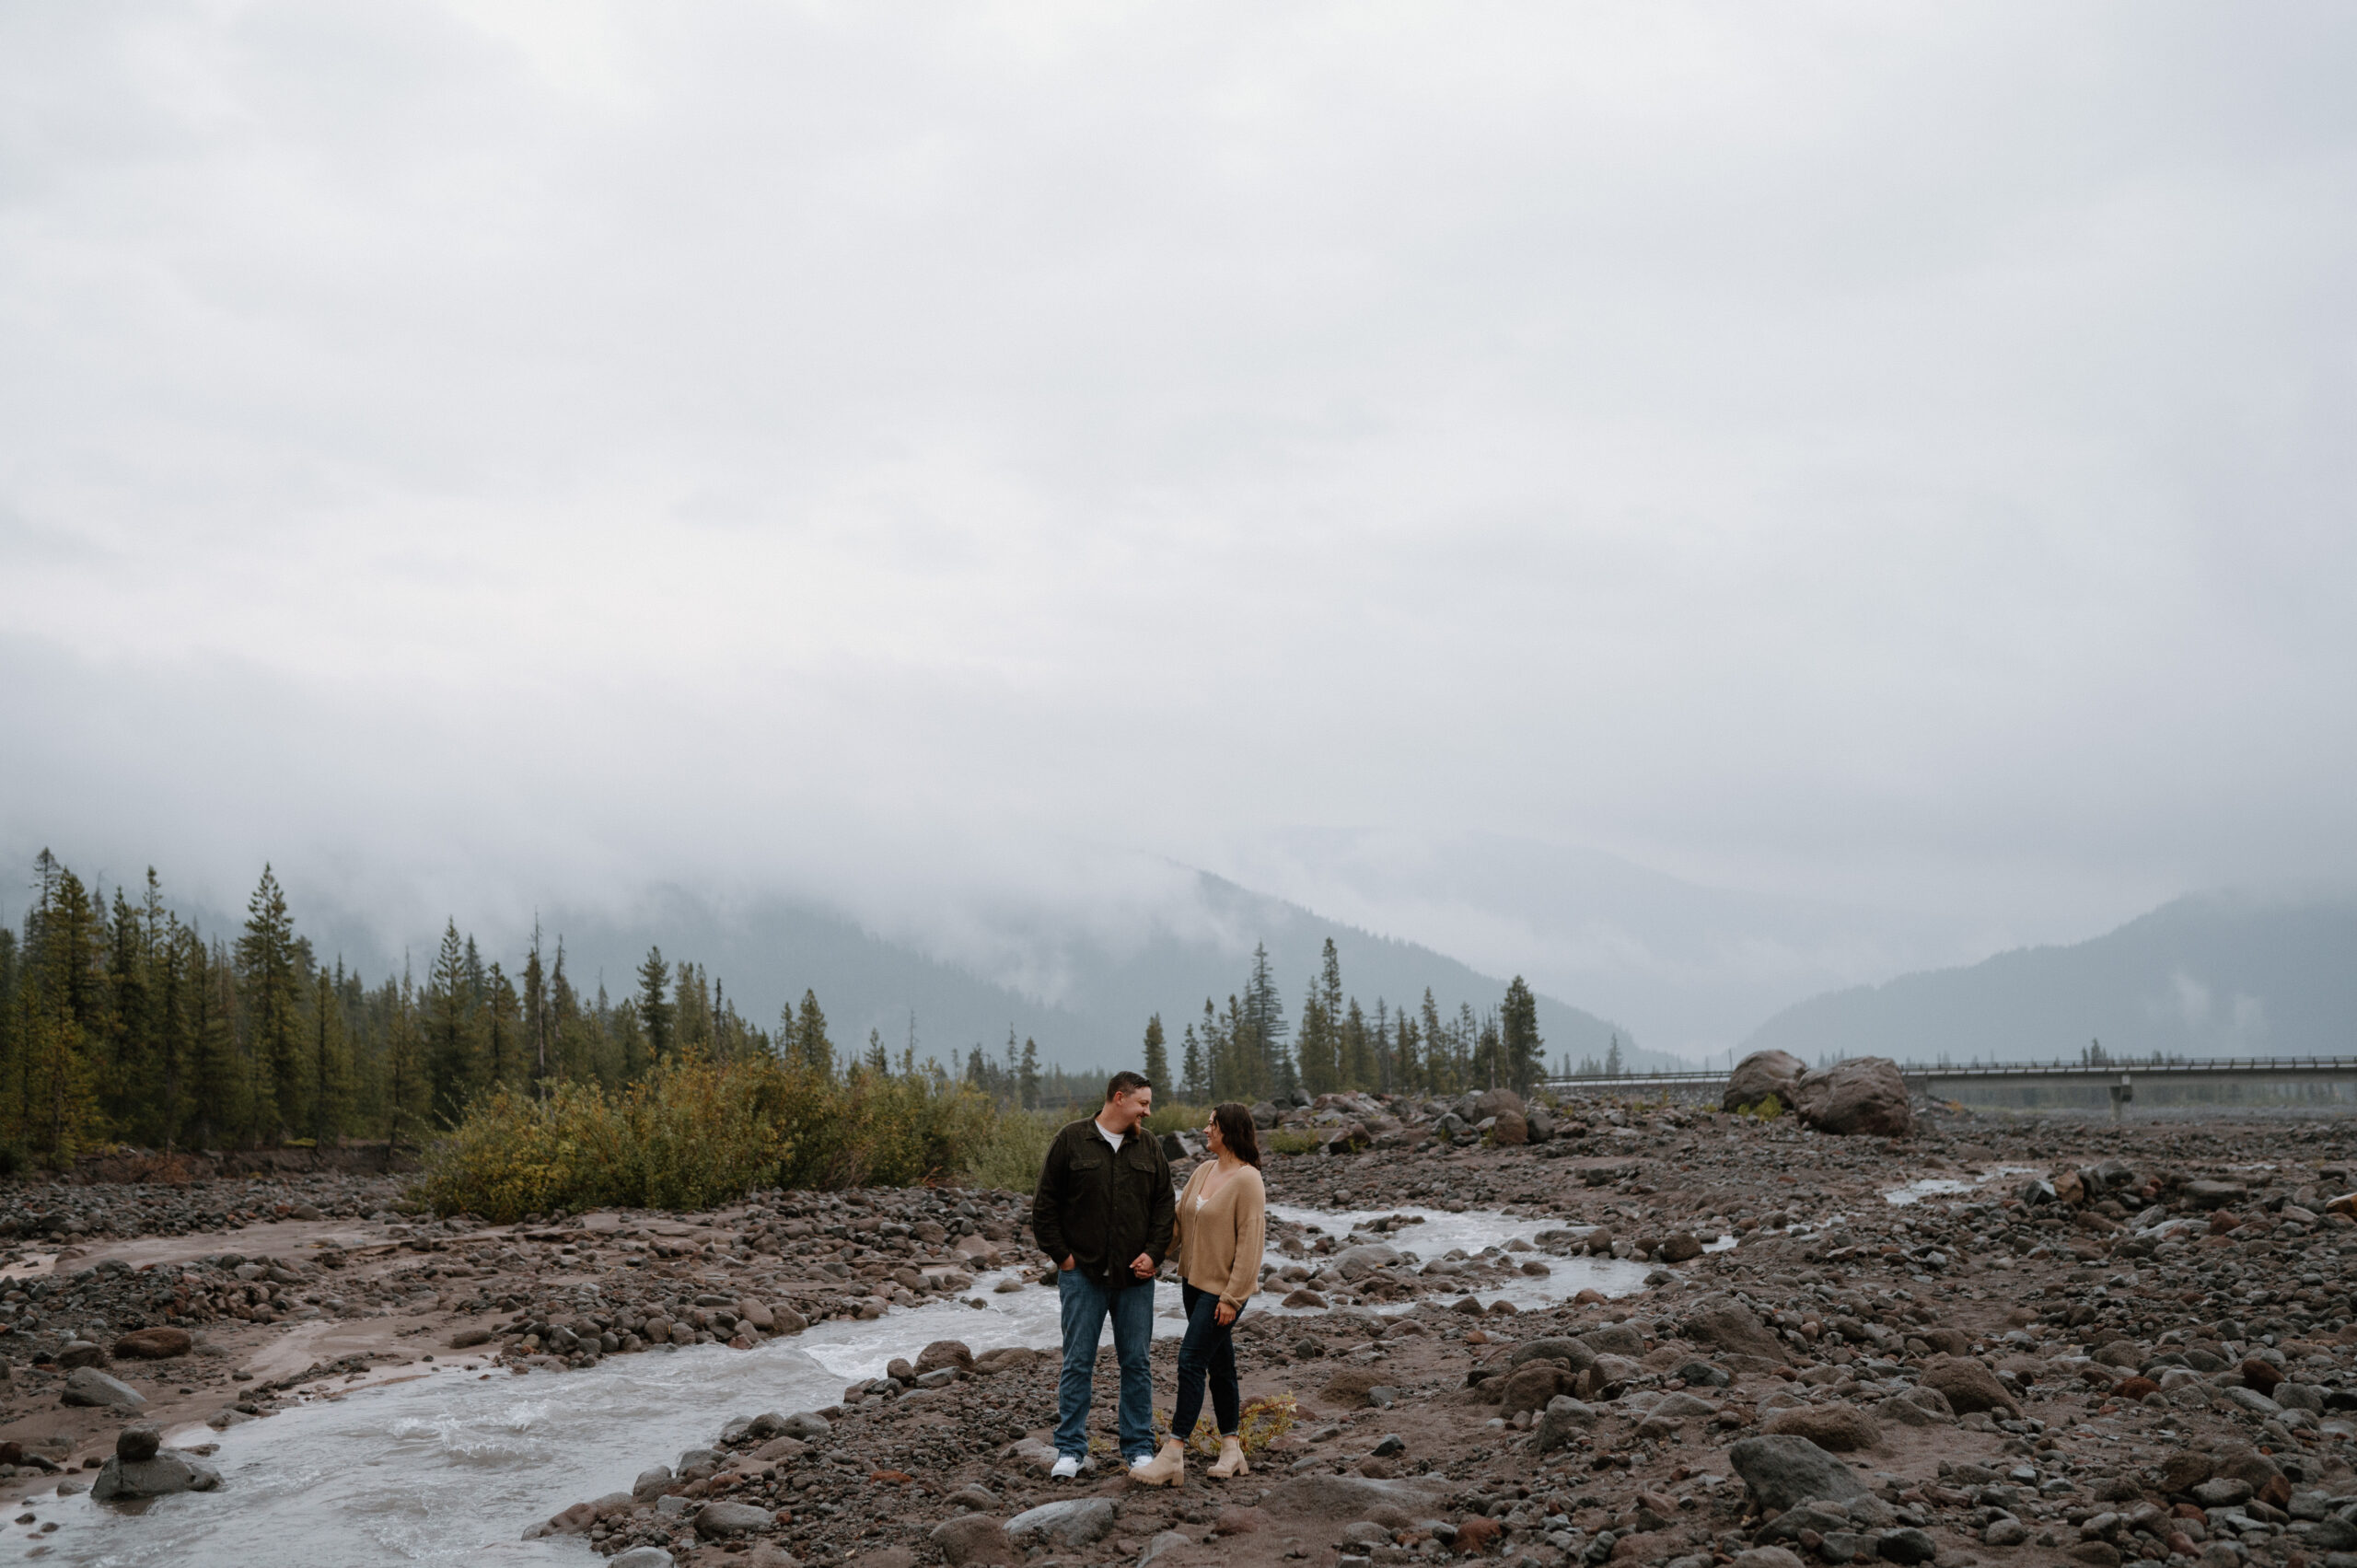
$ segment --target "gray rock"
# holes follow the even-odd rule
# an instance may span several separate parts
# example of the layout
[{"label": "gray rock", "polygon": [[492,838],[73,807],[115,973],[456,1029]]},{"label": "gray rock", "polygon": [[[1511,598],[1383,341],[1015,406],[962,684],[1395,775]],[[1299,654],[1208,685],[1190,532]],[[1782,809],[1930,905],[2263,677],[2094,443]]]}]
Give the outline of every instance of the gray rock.
[{"label": "gray rock", "polygon": [[827,1420],[811,1411],[799,1411],[784,1417],[778,1427],[779,1434],[807,1441],[820,1439],[831,1434],[831,1425]]},{"label": "gray rock", "polygon": [[2007,1547],[2020,1545],[2028,1539],[2027,1526],[2017,1517],[2006,1516],[1992,1521],[1985,1529],[1982,1536],[1985,1544],[1994,1547]]},{"label": "gray rock", "polygon": [[210,1467],[175,1453],[162,1453],[147,1459],[132,1461],[111,1457],[104,1465],[91,1487],[91,1496],[95,1502],[130,1501],[193,1491],[206,1492],[219,1489],[223,1482],[218,1472]]},{"label": "gray rock", "polygon": [[1583,1371],[1596,1361],[1596,1351],[1583,1340],[1573,1336],[1535,1340],[1515,1347],[1509,1355],[1507,1365],[1515,1366],[1532,1359],[1544,1359],[1564,1362],[1574,1372]]},{"label": "gray rock", "polygon": [[694,1521],[697,1536],[709,1539],[724,1539],[768,1529],[775,1524],[774,1515],[769,1510],[756,1505],[734,1502],[721,1501],[708,1504],[697,1513]]},{"label": "gray rock", "polygon": [[1344,1249],[1333,1255],[1329,1264],[1350,1277],[1398,1263],[1401,1256],[1396,1249],[1378,1243],[1364,1243]]},{"label": "gray rock", "polygon": [[2280,1415],[2285,1407],[2254,1388],[2237,1386],[2224,1389],[2223,1394],[2228,1401],[2248,1411],[2262,1416]]},{"label": "gray rock", "polygon": [[654,1546],[642,1546],[622,1552],[608,1560],[608,1568],[673,1568],[674,1559],[668,1551]]},{"label": "gray rock", "polygon": [[1803,1436],[1771,1435],[1743,1439],[1728,1449],[1728,1459],[1763,1511],[1780,1514],[1804,1502],[1830,1500],[1843,1503],[1868,1491],[1845,1463]]},{"label": "gray rock", "polygon": [[160,1447],[160,1430],[153,1424],[143,1423],[126,1427],[118,1436],[115,1457],[126,1462],[139,1462],[155,1458]]},{"label": "gray rock", "polygon": [[1157,1534],[1149,1540],[1139,1558],[1139,1568],[1144,1568],[1170,1551],[1193,1544],[1190,1538],[1177,1530],[1167,1530]]},{"label": "gray rock", "polygon": [[639,1474],[633,1485],[632,1491],[634,1496],[643,1501],[661,1493],[674,1480],[673,1474],[668,1467],[657,1466]]},{"label": "gray rock", "polygon": [[1914,1565],[1931,1562],[1937,1554],[1936,1543],[1927,1532],[1911,1527],[1903,1527],[1884,1532],[1875,1541],[1877,1552],[1885,1560],[1910,1568]]},{"label": "gray rock", "polygon": [[2336,1515],[2328,1516],[2314,1523],[2307,1537],[2307,1543],[2312,1549],[2327,1551],[2345,1551],[2357,1550],[2357,1524]]},{"label": "gray rock", "polygon": [[1643,1338],[1640,1330],[1628,1321],[1605,1325],[1588,1330],[1580,1337],[1595,1353],[1633,1358],[1642,1357],[1644,1353]]},{"label": "gray rock", "polygon": [[997,1568],[1010,1568],[1023,1560],[1023,1553],[1012,1543],[1001,1521],[985,1514],[975,1512],[955,1516],[931,1529],[929,1538],[950,1568],[988,1565]]},{"label": "gray rock", "polygon": [[1734,1556],[1732,1568],[1804,1568],[1803,1560],[1788,1549],[1778,1546],[1764,1546],[1747,1550]]},{"label": "gray rock", "polygon": [[137,1391],[120,1380],[93,1367],[86,1366],[75,1369],[66,1379],[62,1395],[62,1403],[71,1406],[106,1408],[120,1406],[143,1409],[147,1401]]},{"label": "gray rock", "polygon": [[1361,1477],[1311,1474],[1292,1478],[1268,1492],[1263,1504],[1272,1511],[1297,1513],[1342,1521],[1365,1517],[1378,1505],[1388,1505],[1414,1515],[1434,1510],[1445,1496],[1446,1481],[1379,1480]]},{"label": "gray rock", "polygon": [[1005,1537],[1020,1550],[1037,1541],[1073,1550],[1083,1549],[1110,1533],[1117,1511],[1111,1500],[1100,1497],[1086,1497],[1051,1502],[1028,1509],[1005,1523]]}]

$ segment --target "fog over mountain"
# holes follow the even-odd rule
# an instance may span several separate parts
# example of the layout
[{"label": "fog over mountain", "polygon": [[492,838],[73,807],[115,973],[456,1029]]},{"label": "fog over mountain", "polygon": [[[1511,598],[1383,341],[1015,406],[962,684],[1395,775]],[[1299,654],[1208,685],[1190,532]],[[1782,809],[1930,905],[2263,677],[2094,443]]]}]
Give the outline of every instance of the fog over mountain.
[{"label": "fog over mountain", "polygon": [[1144,1000],[1214,984],[1243,938],[1197,869],[1273,900],[1271,947],[1331,923],[1368,933],[1355,992],[1411,983],[1372,936],[1425,947],[1488,984],[1511,974],[1659,1050],[1715,1053],[1809,994],[2104,931],[2192,889],[2357,881],[2357,490],[2348,314],[2357,292],[2357,10],[2329,6],[1505,8],[602,6],[455,1],[333,8],[158,4],[0,8],[0,861],[22,868],[43,845],[110,887],[155,863],[176,896],[234,913],[270,861],[296,906],[396,955],[451,917],[511,947],[538,910],[634,946],[650,888],[714,912],[714,946],[731,912],[806,911],[911,960],[871,1005],[980,982],[1110,1029]]},{"label": "fog over mountain", "polygon": [[1813,1062],[1831,1056],[1881,1054],[1916,1062],[2072,1058],[2096,1040],[2113,1055],[2349,1055],[2357,1052],[2357,896],[2263,897],[2221,893],[2189,896],[2087,942],[2005,952],[1968,967],[1917,974],[1821,996],[1778,1013],[1745,1041],[1745,1049],[1782,1049]]}]

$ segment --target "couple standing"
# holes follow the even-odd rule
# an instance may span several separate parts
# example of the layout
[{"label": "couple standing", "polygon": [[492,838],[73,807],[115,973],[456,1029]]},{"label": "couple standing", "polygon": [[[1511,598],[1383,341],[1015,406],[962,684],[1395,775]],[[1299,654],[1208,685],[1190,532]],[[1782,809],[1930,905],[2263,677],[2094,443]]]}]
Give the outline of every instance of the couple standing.
[{"label": "couple standing", "polygon": [[[1143,1125],[1152,1108],[1153,1085],[1138,1073],[1124,1071],[1111,1076],[1101,1110],[1062,1129],[1046,1156],[1032,1211],[1035,1239],[1058,1265],[1062,1347],[1054,1478],[1077,1477],[1087,1457],[1086,1426],[1099,1334],[1109,1315],[1120,1371],[1118,1440],[1132,1478],[1145,1484],[1177,1486],[1183,1481],[1184,1441],[1197,1424],[1207,1380],[1223,1445],[1211,1474],[1225,1479],[1248,1469],[1238,1437],[1240,1398],[1231,1330],[1258,1284],[1264,1234],[1265,1197],[1256,1131],[1248,1109],[1233,1102],[1217,1105],[1203,1130],[1211,1151],[1174,1202],[1170,1167],[1158,1142]],[[1165,1259],[1176,1255],[1188,1325],[1180,1350],[1171,1436],[1155,1452],[1150,1362],[1155,1279]]]}]

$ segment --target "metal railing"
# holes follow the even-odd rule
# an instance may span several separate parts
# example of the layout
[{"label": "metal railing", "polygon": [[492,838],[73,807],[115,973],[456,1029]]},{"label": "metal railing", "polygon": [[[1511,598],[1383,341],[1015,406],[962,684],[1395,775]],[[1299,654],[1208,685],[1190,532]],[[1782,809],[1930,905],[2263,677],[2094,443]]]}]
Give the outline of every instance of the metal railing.
[{"label": "metal railing", "polygon": [[[1902,1079],[1931,1081],[1963,1079],[2029,1080],[2067,1078],[2115,1080],[2123,1074],[2133,1077],[2357,1075],[2357,1056],[2309,1056],[2189,1058],[2159,1061],[2073,1061],[1898,1064]],[[1664,1087],[1724,1083],[1731,1071],[1713,1069],[1626,1073],[1615,1075],[1577,1075],[1547,1079],[1543,1086],[1552,1090]]]}]

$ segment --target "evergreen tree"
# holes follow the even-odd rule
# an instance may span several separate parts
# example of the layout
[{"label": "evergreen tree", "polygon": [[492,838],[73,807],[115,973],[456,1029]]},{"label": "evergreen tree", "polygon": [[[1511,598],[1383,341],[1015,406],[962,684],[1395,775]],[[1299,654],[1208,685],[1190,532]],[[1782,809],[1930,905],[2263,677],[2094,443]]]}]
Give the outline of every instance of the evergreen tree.
[{"label": "evergreen tree", "polygon": [[827,1025],[813,991],[807,989],[794,1028],[794,1058],[807,1071],[821,1078],[831,1078],[834,1072],[834,1049],[827,1032]]},{"label": "evergreen tree", "polygon": [[480,1033],[483,1047],[483,1069],[488,1085],[493,1087],[514,1087],[527,1081],[528,1063],[524,1052],[524,1026],[522,1002],[499,962],[489,965]]},{"label": "evergreen tree", "polygon": [[526,961],[524,993],[524,1021],[530,1063],[530,1081],[536,1096],[544,1098],[551,1069],[552,1009],[547,975],[543,966],[541,929],[536,913],[530,947]]},{"label": "evergreen tree", "polygon": [[1033,1039],[1028,1037],[1024,1040],[1018,1082],[1021,1108],[1027,1110],[1036,1109],[1039,1108],[1041,1084],[1038,1049]]},{"label": "evergreen tree", "polygon": [[1286,1048],[1289,1028],[1269,963],[1265,942],[1257,943],[1251,970],[1238,1015],[1242,1027],[1236,1032],[1248,1041],[1252,1061],[1248,1070],[1256,1094],[1276,1089],[1291,1092],[1297,1081],[1292,1056]]},{"label": "evergreen tree", "polygon": [[1513,1087],[1519,1094],[1529,1095],[1544,1075],[1544,1042],[1539,1034],[1534,995],[1524,979],[1516,974],[1509,983],[1500,1015],[1500,1024],[1506,1071]]},{"label": "evergreen tree", "polygon": [[871,1027],[869,1040],[863,1065],[869,1074],[879,1078],[889,1075],[890,1066],[888,1053],[881,1039],[879,1029]]},{"label": "evergreen tree", "polygon": [[1183,1031],[1181,1065],[1180,1069],[1183,1082],[1182,1098],[1193,1103],[1202,1103],[1211,1098],[1203,1053],[1194,1028],[1190,1023]]},{"label": "evergreen tree", "polygon": [[670,970],[657,947],[651,946],[647,957],[639,969],[640,991],[637,1011],[652,1059],[659,1063],[668,1057],[673,1041],[673,1007],[666,998]]},{"label": "evergreen tree", "polygon": [[307,1025],[310,1110],[310,1133],[318,1147],[327,1148],[340,1130],[348,1093],[349,1068],[343,1004],[331,973],[322,968],[316,972],[311,989],[311,1016]]},{"label": "evergreen tree", "polygon": [[1624,1070],[1622,1057],[1616,1031],[1610,1037],[1608,1051],[1601,1068],[1602,1075],[1608,1078],[1622,1076]]},{"label": "evergreen tree", "polygon": [[429,1114],[442,1125],[456,1125],[478,1081],[479,1066],[466,945],[452,920],[448,921],[434,970],[430,972],[426,998],[426,1070],[429,1086]]},{"label": "evergreen tree", "polygon": [[1433,990],[1428,986],[1424,992],[1419,1016],[1425,1066],[1424,1088],[1430,1093],[1439,1095],[1454,1091],[1463,1086],[1451,1040],[1440,1019]]},{"label": "evergreen tree", "polygon": [[1178,1087],[1169,1081],[1169,1066],[1163,1026],[1158,1012],[1150,1016],[1145,1031],[1144,1044],[1144,1074],[1150,1083],[1159,1090],[1167,1091]]},{"label": "evergreen tree", "polygon": [[424,1125],[432,1098],[426,1059],[426,1043],[420,1024],[412,979],[406,967],[389,1015],[386,1055],[386,1135],[389,1145],[397,1146],[404,1136],[414,1139]]},{"label": "evergreen tree", "polygon": [[1376,1087],[1379,1082],[1375,1059],[1375,1050],[1367,1022],[1359,1004],[1353,996],[1347,1005],[1340,1032],[1341,1078],[1344,1087],[1360,1090]]}]

